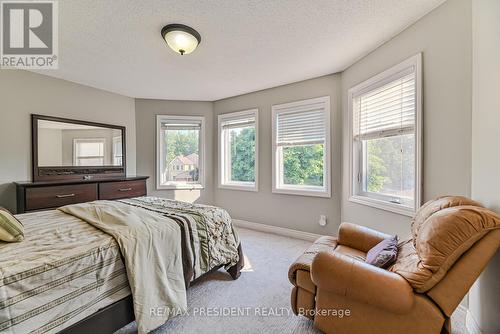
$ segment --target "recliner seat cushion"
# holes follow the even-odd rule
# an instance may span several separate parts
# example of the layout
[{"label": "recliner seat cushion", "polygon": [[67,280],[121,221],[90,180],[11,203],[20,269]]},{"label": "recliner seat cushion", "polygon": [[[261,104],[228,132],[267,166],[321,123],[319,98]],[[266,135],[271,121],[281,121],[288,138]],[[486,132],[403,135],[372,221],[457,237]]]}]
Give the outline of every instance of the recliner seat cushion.
[{"label": "recliner seat cushion", "polygon": [[[412,240],[407,240],[398,246],[399,251],[397,261],[390,269],[406,278],[417,292],[426,292],[442,279],[446,273],[462,254],[468,250],[472,245],[492,229],[500,228],[500,216],[482,207],[467,205],[456,205],[435,211],[427,218],[418,226]],[[420,219],[426,215],[419,212]],[[432,205],[422,209],[427,211]]]}]

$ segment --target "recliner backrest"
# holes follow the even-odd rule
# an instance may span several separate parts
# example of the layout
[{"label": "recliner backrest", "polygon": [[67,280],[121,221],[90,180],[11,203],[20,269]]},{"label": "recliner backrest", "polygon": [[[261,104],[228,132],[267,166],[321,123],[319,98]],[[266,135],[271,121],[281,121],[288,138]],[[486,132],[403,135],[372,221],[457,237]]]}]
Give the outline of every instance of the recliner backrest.
[{"label": "recliner backrest", "polygon": [[482,207],[481,204],[468,198],[461,196],[443,196],[427,202],[419,208],[411,222],[411,232],[414,246],[416,247],[416,241],[421,229],[425,226],[426,220],[430,217],[435,213],[444,209],[459,206],[469,205],[473,206]]},{"label": "recliner backrest", "polygon": [[466,252],[461,256],[438,283],[427,292],[427,295],[436,302],[446,315],[450,317],[453,312],[460,303],[474,283],[493,257],[500,247],[500,228],[489,232],[477,242]]},{"label": "recliner backrest", "polygon": [[500,228],[500,216],[473,201],[463,197],[443,197],[425,204],[416,214],[412,227],[412,238],[400,244],[398,257],[396,262],[390,269],[406,278],[410,283],[416,292],[422,293],[428,291],[438,283],[461,256],[466,252],[479,240],[492,230]]}]

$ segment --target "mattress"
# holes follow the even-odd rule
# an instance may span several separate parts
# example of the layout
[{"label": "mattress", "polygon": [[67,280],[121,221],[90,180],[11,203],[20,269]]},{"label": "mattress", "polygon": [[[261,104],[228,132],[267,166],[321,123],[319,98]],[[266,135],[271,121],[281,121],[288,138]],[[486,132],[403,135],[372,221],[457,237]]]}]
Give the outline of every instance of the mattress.
[{"label": "mattress", "polygon": [[[57,210],[16,215],[23,224],[25,239],[18,243],[10,243],[0,242],[0,333],[56,333],[110,305],[130,295],[131,292],[125,266],[118,244],[112,236],[105,233],[85,221]],[[184,269],[184,276],[187,284],[214,268],[224,265],[228,268],[239,261],[238,247],[239,239],[233,227],[229,214],[221,208],[198,204],[193,204],[153,197],[141,197],[118,201],[173,219],[183,231],[183,258],[187,264]]]},{"label": "mattress", "polygon": [[15,216],[25,225],[25,241],[18,243],[0,243],[0,333],[56,333],[107,306],[131,294],[124,265],[119,248],[115,240],[110,236],[79,219],[56,210],[25,214]]}]

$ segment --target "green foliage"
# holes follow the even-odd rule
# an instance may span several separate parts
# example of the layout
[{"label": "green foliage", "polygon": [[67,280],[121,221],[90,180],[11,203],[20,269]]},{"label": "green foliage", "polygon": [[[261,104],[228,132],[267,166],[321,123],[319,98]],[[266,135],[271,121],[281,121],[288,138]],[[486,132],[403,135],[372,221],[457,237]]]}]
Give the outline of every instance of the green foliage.
[{"label": "green foliage", "polygon": [[231,181],[251,182],[255,182],[255,128],[244,128],[240,130],[234,130],[230,132],[231,164]]},{"label": "green foliage", "polygon": [[198,135],[198,131],[192,130],[167,130],[167,136],[165,136],[167,151],[167,162],[171,162],[176,157],[180,155],[182,156],[186,156],[193,153],[198,153],[199,140]]},{"label": "green foliage", "polygon": [[[410,196],[414,188],[414,135],[401,136],[369,140],[365,141],[367,162],[366,191],[406,195]],[[323,144],[283,147],[284,179],[284,184],[297,185],[323,186]],[[255,182],[255,128],[249,127],[247,128],[231,130],[229,139],[230,141],[231,181]],[[195,153],[199,154],[199,132],[192,130],[169,130],[166,137],[168,163],[178,156],[185,156]],[[200,171],[196,168],[190,172],[194,180],[198,179]]]},{"label": "green foliage", "polygon": [[[310,145],[304,146],[285,147],[283,150],[284,162],[284,182],[287,184],[323,186],[323,145]],[[255,128],[243,128],[245,129],[231,130],[230,135],[230,140],[231,176],[231,181],[251,182],[255,181]]]},{"label": "green foliage", "polygon": [[368,167],[369,171],[367,177],[367,187],[369,192],[379,192],[388,181],[390,180],[387,176],[387,169],[385,165],[384,161],[381,156],[382,154],[382,149],[381,145],[377,145],[380,141],[367,141],[368,159]]},{"label": "green foliage", "polygon": [[317,144],[315,145],[293,146],[283,148],[284,178],[284,183],[287,184],[298,185],[323,186],[323,144]]},{"label": "green foliage", "polygon": [[378,192],[403,196],[412,196],[415,185],[414,184],[414,135],[400,136],[376,139],[366,141],[368,162],[367,160],[367,190],[370,192]]}]

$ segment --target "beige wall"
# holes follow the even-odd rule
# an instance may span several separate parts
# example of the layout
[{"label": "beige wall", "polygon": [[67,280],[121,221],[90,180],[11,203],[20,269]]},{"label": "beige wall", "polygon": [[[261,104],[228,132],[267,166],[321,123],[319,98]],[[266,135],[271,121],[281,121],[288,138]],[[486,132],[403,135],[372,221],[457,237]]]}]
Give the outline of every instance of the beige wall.
[{"label": "beige wall", "polygon": [[419,52],[423,52],[423,120],[424,124],[423,169],[423,200],[426,201],[442,194],[470,195],[471,141],[471,4],[470,0],[449,0],[379,48],[347,69],[342,74],[342,105],[344,126],[343,141],[343,175],[342,220],[361,224],[405,237],[409,232],[409,218],[381,210],[350,202],[349,198],[349,145],[347,117],[347,91],[351,87]]},{"label": "beige wall", "polygon": [[[340,78],[339,74],[334,74],[300,82],[217,101],[214,104],[215,115],[231,112],[259,108],[259,192],[254,192],[219,189],[217,182],[217,160],[214,158],[214,204],[228,210],[232,217],[249,221],[315,233],[332,234],[336,232],[340,221],[340,197],[341,193],[340,178],[341,157],[340,146],[341,134],[340,103]],[[271,133],[272,129],[271,112],[271,105],[318,97],[330,96],[331,109],[332,157],[332,198],[322,198],[279,194],[271,193],[272,183],[272,149]],[[328,226],[320,227],[318,223],[320,213],[328,216]],[[214,142],[214,154],[218,154],[217,142]],[[217,124],[214,120],[214,134],[217,130]]]},{"label": "beige wall", "polygon": [[62,129],[54,129],[38,128],[38,158],[39,166],[58,166],[62,165],[63,157],[63,150]]},{"label": "beige wall", "polygon": [[[213,141],[215,137],[213,130],[214,119],[213,114],[213,102],[176,101],[136,99],[136,115],[137,143],[137,170],[138,174],[151,176],[148,182],[148,193],[152,195],[185,201],[209,204],[213,203],[213,190],[214,184],[212,179],[214,159],[213,158]],[[201,190],[156,190],[156,115],[178,115],[201,116],[205,116],[205,189]]]},{"label": "beige wall", "polygon": [[120,125],[127,127],[127,173],[135,174],[136,151],[134,99],[73,83],[25,71],[15,70],[0,70],[0,98],[1,104],[0,117],[0,206],[4,206],[11,210],[15,210],[15,188],[11,182],[16,181],[25,181],[31,179],[31,124],[30,117],[32,113]]},{"label": "beige wall", "polygon": [[[500,162],[500,101],[499,97],[500,81],[500,0],[475,0],[473,4],[473,101],[472,122],[472,197],[495,211],[500,212],[500,174],[499,170]],[[469,304],[472,315],[484,334],[500,333],[500,252],[498,252],[471,290],[469,297]]]}]

